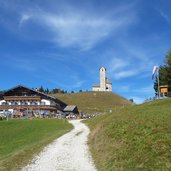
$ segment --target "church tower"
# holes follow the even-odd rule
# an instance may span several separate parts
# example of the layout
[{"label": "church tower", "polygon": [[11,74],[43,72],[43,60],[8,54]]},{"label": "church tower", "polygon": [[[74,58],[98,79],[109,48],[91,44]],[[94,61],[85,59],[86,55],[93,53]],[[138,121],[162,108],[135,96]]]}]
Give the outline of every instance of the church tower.
[{"label": "church tower", "polygon": [[100,70],[100,91],[106,91],[106,68],[105,67],[101,67]]},{"label": "church tower", "polygon": [[101,91],[108,92],[112,92],[112,83],[106,76],[106,68],[104,67],[102,67],[98,70],[100,70],[100,85],[98,84],[94,84],[92,87],[92,91]]}]

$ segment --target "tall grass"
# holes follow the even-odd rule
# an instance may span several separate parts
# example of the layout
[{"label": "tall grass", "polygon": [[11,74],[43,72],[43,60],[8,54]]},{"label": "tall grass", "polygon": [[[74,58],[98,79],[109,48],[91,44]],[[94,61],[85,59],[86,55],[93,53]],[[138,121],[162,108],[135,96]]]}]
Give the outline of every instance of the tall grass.
[{"label": "tall grass", "polygon": [[32,158],[34,154],[38,153],[43,147],[55,139],[68,131],[72,129],[72,127],[68,122],[63,120],[49,119],[40,119],[38,120],[17,120],[1,121],[0,124],[0,170],[15,170],[28,162],[28,160]]},{"label": "tall grass", "polygon": [[86,121],[89,126],[91,130],[89,141],[90,149],[92,153],[99,171],[129,170],[171,170],[171,99],[164,100],[160,100],[142,105],[134,106],[124,109],[119,110],[114,113],[101,116],[95,118],[90,120]]}]

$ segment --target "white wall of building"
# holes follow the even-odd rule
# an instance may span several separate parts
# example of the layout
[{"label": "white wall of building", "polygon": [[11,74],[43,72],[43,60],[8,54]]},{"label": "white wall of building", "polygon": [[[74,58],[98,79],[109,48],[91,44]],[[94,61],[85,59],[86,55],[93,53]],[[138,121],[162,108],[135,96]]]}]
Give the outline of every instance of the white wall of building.
[{"label": "white wall of building", "polygon": [[13,113],[13,109],[8,109],[9,112]]},{"label": "white wall of building", "polygon": [[1,104],[7,101],[3,100],[0,100],[0,105],[3,105]]},{"label": "white wall of building", "polygon": [[106,84],[106,91],[107,91],[111,92],[112,90],[112,84]]},{"label": "white wall of building", "polygon": [[92,91],[100,91],[100,87],[94,87],[93,86]]},{"label": "white wall of building", "polygon": [[41,103],[45,103],[45,105],[50,105],[51,104],[50,100],[43,99],[42,98]]}]

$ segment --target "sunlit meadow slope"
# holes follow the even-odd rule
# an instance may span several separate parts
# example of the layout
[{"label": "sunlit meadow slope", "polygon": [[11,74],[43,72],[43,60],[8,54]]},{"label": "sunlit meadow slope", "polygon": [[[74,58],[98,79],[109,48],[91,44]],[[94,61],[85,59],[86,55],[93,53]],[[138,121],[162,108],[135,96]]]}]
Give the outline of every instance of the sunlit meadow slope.
[{"label": "sunlit meadow slope", "polygon": [[60,99],[68,104],[75,105],[77,105],[80,111],[84,113],[101,112],[107,112],[111,109],[114,110],[117,108],[128,106],[133,104],[124,98],[116,94],[109,92],[79,92],[81,93],[61,94],[54,94],[54,96]]},{"label": "sunlit meadow slope", "polygon": [[86,121],[91,130],[91,133],[89,137],[89,143],[91,151],[97,167],[99,171],[103,171],[106,170],[110,171],[117,170],[159,170],[171,170],[171,99],[165,99],[152,102],[134,106],[118,110],[110,114],[103,115]]}]

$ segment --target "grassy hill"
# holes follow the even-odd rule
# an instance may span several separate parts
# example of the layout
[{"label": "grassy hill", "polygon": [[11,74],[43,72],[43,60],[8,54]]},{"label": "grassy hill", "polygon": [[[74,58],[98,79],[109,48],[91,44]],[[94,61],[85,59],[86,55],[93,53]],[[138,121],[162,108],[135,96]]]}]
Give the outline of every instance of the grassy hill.
[{"label": "grassy hill", "polygon": [[79,111],[81,111],[85,113],[100,112],[108,112],[110,108],[111,109],[115,110],[117,106],[118,107],[123,107],[131,105],[131,102],[116,94],[109,92],[80,92],[80,93],[62,94],[55,94],[52,96],[56,97],[70,105],[77,105],[79,109]]},{"label": "grassy hill", "polygon": [[0,170],[6,171],[13,170],[19,170],[20,167],[28,163],[29,160],[36,154],[42,150],[42,148],[51,142],[55,139],[69,131],[73,128],[71,124],[70,124],[64,120],[50,119],[39,119],[33,120],[35,119],[31,120],[18,120],[0,121]]},{"label": "grassy hill", "polygon": [[96,165],[99,171],[109,170],[107,171],[120,170],[125,171],[132,170],[171,170],[171,99],[164,99],[140,105],[137,105],[130,107],[118,110],[111,114],[102,115],[86,121],[89,126],[91,130],[89,141],[90,149],[95,160]]}]

